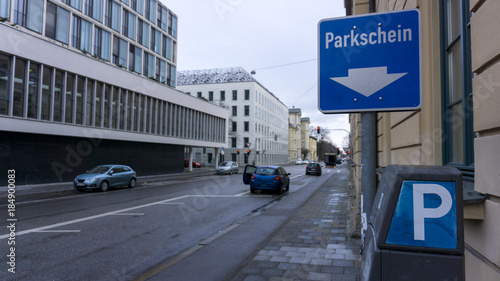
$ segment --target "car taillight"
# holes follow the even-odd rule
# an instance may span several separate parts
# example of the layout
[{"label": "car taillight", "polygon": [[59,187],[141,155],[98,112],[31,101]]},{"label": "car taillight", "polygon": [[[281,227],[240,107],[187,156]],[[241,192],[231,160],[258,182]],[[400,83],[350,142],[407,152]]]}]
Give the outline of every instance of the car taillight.
[{"label": "car taillight", "polygon": [[280,176],[278,175],[276,176],[275,176],[274,180],[277,181],[281,180],[280,179]]},{"label": "car taillight", "polygon": [[307,166],[307,169],[310,169],[311,167],[312,166]]},{"label": "car taillight", "polygon": [[251,180],[255,180],[255,175],[253,174],[252,173]]}]

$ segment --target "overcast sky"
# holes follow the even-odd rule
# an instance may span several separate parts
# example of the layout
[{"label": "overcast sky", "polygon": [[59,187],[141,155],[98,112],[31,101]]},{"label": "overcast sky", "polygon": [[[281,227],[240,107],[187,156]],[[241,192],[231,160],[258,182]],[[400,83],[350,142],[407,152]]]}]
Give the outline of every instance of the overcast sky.
[{"label": "overcast sky", "polygon": [[[302,117],[309,117],[313,126],[320,126],[332,129],[349,129],[348,116],[344,114],[328,115],[322,114],[317,107],[317,24],[321,19],[345,16],[344,0],[176,0],[161,0],[163,4],[173,11],[178,17],[178,46],[177,70],[189,70],[234,67],[242,67],[249,72],[256,69],[255,78],[290,108],[294,106],[302,109]],[[348,134],[343,131],[333,131],[329,136],[338,146]],[[280,67],[272,66],[289,65]],[[308,62],[292,64],[304,61]]]}]

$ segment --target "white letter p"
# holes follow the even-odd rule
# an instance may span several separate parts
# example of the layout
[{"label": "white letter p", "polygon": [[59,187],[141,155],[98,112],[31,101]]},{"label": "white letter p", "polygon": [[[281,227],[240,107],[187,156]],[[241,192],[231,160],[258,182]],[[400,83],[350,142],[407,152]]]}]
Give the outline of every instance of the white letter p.
[{"label": "white letter p", "polygon": [[[425,240],[425,226],[424,222],[425,218],[438,218],[442,217],[447,214],[450,210],[453,204],[453,200],[450,193],[447,189],[440,185],[436,184],[413,184],[413,201],[414,223],[414,240]],[[440,197],[442,202],[440,206],[436,208],[424,208],[424,194],[435,194]]]}]

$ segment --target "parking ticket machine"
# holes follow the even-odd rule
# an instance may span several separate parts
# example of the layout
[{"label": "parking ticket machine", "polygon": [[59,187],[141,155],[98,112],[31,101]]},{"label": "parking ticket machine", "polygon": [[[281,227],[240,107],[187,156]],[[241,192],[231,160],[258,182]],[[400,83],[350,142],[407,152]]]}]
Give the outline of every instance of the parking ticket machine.
[{"label": "parking ticket machine", "polygon": [[391,165],[384,169],[371,212],[365,237],[361,270],[362,280],[378,281],[399,280],[448,280],[459,281],[464,280],[464,244],[463,223],[462,176],[459,170],[451,167],[433,166],[411,166]]}]

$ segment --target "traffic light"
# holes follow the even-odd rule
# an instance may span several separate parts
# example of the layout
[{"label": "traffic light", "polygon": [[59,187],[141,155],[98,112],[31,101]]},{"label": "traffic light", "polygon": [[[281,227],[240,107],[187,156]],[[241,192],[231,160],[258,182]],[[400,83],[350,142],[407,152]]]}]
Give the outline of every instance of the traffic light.
[{"label": "traffic light", "polygon": [[317,134],[320,134],[320,126],[318,126],[317,129]]},{"label": "traffic light", "polygon": [[238,156],[240,154],[240,150],[238,150],[237,153]]},{"label": "traffic light", "polygon": [[337,148],[337,157],[340,153],[340,150],[341,149]]},{"label": "traffic light", "polygon": [[250,149],[247,149],[246,153],[248,154],[246,155],[250,155],[250,151],[251,153]]}]

